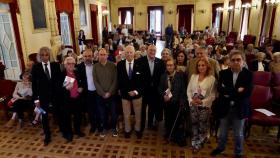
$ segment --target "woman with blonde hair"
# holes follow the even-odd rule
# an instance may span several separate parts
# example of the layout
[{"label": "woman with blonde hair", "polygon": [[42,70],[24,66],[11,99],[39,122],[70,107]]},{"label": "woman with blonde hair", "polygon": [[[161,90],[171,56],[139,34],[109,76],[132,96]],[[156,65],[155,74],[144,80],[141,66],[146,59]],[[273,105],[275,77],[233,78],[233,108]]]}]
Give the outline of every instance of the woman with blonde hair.
[{"label": "woman with blonde hair", "polygon": [[215,77],[210,74],[211,68],[210,64],[207,59],[201,58],[196,63],[196,70],[195,74],[192,75],[189,83],[187,89],[187,95],[189,103],[190,109],[191,118],[192,126],[192,138],[191,145],[194,152],[197,152],[202,147],[205,142],[207,138],[208,120],[210,113],[213,100],[214,102],[216,91]]}]

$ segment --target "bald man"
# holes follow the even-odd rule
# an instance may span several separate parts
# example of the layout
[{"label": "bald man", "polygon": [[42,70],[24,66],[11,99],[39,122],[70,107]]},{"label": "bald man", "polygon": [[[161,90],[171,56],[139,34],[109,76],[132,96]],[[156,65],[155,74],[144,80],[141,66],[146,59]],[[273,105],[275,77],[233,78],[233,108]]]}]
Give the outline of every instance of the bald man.
[{"label": "bald man", "polygon": [[132,105],[134,110],[135,116],[135,122],[134,129],[136,133],[136,135],[138,139],[142,137],[141,126],[141,121],[142,99],[142,93],[143,91],[141,79],[142,79],[142,75],[140,71],[139,63],[135,60],[134,59],[135,50],[134,47],[129,45],[125,49],[125,60],[120,61],[117,65],[118,80],[118,84],[120,92],[121,92],[122,104],[124,118],[125,128],[125,138],[129,138],[131,133],[131,124],[130,119],[131,111],[131,107]]},{"label": "bald man", "polygon": [[93,79],[93,68],[94,64],[93,59],[93,51],[90,49],[86,49],[83,54],[83,62],[78,65],[77,68],[79,75],[81,79],[82,87],[84,90],[82,93],[82,102],[83,110],[84,112],[88,112],[89,117],[89,121],[91,126],[89,133],[94,133],[96,129],[97,125],[97,121],[96,102],[96,96],[97,98],[96,88]]},{"label": "bald man", "polygon": [[147,52],[147,56],[145,56],[139,59],[139,63],[140,65],[143,78],[142,83],[144,87],[142,106],[142,113],[141,130],[143,131],[145,127],[146,115],[146,108],[148,104],[148,128],[151,129],[156,129],[157,127],[157,123],[161,121],[162,121],[162,117],[163,109],[162,105],[160,103],[160,97],[157,90],[159,84],[160,76],[164,73],[165,69],[165,67],[164,62],[160,59],[155,57],[156,51],[156,46],[151,44],[148,48]]}]

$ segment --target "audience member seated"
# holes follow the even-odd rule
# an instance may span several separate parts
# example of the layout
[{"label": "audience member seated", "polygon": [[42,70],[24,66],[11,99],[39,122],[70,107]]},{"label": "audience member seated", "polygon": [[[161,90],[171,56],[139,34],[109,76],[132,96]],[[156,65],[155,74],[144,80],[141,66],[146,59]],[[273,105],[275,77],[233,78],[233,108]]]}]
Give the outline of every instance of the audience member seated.
[{"label": "audience member seated", "polygon": [[17,84],[13,93],[13,97],[10,102],[13,102],[12,107],[10,107],[12,112],[13,112],[12,117],[7,123],[6,125],[7,127],[11,127],[15,125],[17,123],[17,119],[18,117],[18,123],[19,121],[18,128],[21,128],[23,125],[23,114],[25,110],[31,108],[32,104],[31,98],[32,94],[32,89],[30,79],[31,81],[31,75],[29,71],[27,71],[22,74],[22,81],[17,83]]},{"label": "audience member seated", "polygon": [[268,66],[268,64],[265,60],[265,55],[266,57],[265,53],[261,52],[258,52],[256,55],[256,57],[257,59],[251,62],[253,63],[251,63],[252,67],[251,70],[254,71],[269,71]]},{"label": "audience member seated", "polygon": [[273,54],[273,60],[274,61],[270,62],[269,67],[269,71],[272,72],[276,73],[280,73],[280,52],[277,52]]},{"label": "audience member seated", "polygon": [[170,57],[171,59],[171,52],[168,48],[164,48],[161,53],[161,59],[165,64],[166,62]]},{"label": "audience member seated", "polygon": [[176,71],[184,73],[186,72],[187,58],[187,56],[185,52],[184,51],[180,51],[177,56],[176,59]]}]

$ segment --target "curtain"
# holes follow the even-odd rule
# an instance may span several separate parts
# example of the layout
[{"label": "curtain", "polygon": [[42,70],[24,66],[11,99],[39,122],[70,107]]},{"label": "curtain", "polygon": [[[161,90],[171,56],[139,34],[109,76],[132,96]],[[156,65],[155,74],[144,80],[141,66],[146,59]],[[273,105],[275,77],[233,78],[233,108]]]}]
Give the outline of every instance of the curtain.
[{"label": "curtain", "polygon": [[243,40],[245,34],[246,36],[248,32],[249,15],[249,8],[244,9],[246,8],[242,9],[243,10],[242,17],[241,28],[240,35],[240,39]]},{"label": "curtain", "polygon": [[192,29],[192,17],[194,5],[178,5],[177,7],[177,11],[179,15],[178,24],[178,29],[182,27],[183,27],[188,31],[186,32],[191,33]]},{"label": "curtain", "polygon": [[274,25],[276,13],[276,9],[278,8],[274,7],[273,7],[271,19],[270,23],[269,36],[270,40],[272,37],[272,36]]},{"label": "curtain", "polygon": [[98,44],[98,36],[97,23],[98,9],[97,5],[93,4],[90,4],[91,17],[91,21],[92,35],[93,40],[94,44]]}]

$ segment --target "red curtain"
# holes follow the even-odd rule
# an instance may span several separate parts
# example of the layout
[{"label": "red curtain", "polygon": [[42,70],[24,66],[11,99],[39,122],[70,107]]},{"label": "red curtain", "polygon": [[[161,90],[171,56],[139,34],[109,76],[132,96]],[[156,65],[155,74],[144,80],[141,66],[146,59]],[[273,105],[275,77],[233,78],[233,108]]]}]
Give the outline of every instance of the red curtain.
[{"label": "red curtain", "polygon": [[178,5],[177,7],[177,11],[179,15],[178,26],[178,28],[183,27],[187,30],[188,33],[191,33],[192,25],[191,26],[192,22],[192,15],[194,7],[194,5]]},{"label": "red curtain", "polygon": [[[220,7],[223,7],[223,3],[213,3],[212,6],[212,24],[215,23],[216,18],[217,14],[217,10],[216,9]],[[219,31],[222,31],[222,24],[223,16],[223,12],[221,12],[220,20]]]},{"label": "red curtain", "polygon": [[133,25],[133,21],[134,9],[133,7],[120,7],[122,8],[118,8],[118,13],[120,14],[121,18],[121,24],[124,24],[125,22],[126,16],[126,12],[129,11],[131,12],[131,18],[132,16],[131,20],[131,24]]},{"label": "red curtain", "polygon": [[60,21],[60,13],[65,12],[68,14],[70,26],[71,33],[73,44],[73,49],[76,50],[76,42],[74,26],[74,21],[73,14],[74,10],[73,1],[71,0],[55,0],[56,11],[57,15],[57,20],[59,32],[59,34],[61,34]]},{"label": "red curtain", "polygon": [[13,27],[15,35],[16,45],[18,53],[18,55],[20,62],[20,66],[23,71],[25,69],[24,60],[22,49],[22,47],[20,39],[20,34],[18,24],[17,17],[17,13],[19,13],[19,9],[18,4],[16,0],[9,2],[9,4],[10,10],[12,22],[13,23]]},{"label": "red curtain", "polygon": [[[150,29],[150,11],[155,10],[161,10],[162,15],[163,13],[163,6],[149,6],[147,7],[148,19],[148,32]],[[162,25],[163,19],[162,21],[161,19],[161,27]]]},{"label": "red curtain", "polygon": [[98,6],[94,4],[90,4],[91,17],[91,21],[92,35],[93,40],[94,44],[98,44],[98,37],[97,22],[98,10]]},{"label": "red curtain", "polygon": [[276,12],[277,7],[273,7],[271,19],[270,24],[269,36],[270,40],[272,37],[274,25]]}]

